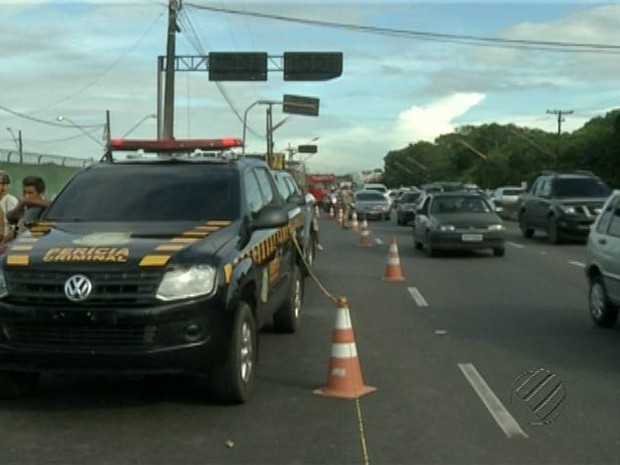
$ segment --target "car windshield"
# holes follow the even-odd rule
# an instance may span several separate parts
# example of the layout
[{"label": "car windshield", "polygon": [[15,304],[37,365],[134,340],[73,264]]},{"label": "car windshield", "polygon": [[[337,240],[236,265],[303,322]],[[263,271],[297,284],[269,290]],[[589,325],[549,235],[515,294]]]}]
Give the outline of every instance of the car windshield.
[{"label": "car windshield", "polygon": [[434,198],[431,204],[431,213],[487,213],[492,211],[490,207],[485,200],[477,196],[443,196]]},{"label": "car windshield", "polygon": [[[196,221],[216,219],[229,220],[238,219],[240,212],[239,181],[238,171],[230,169],[225,165],[204,165],[192,163],[182,164],[137,164],[117,164],[101,165],[83,172],[72,180],[55,200],[46,213],[46,219],[57,221],[103,221],[107,222],[140,221]],[[170,173],[174,168],[174,176]]]},{"label": "car windshield", "polygon": [[407,193],[402,196],[401,197],[401,203],[412,203],[416,201],[420,196],[420,195],[419,191],[418,193]]},{"label": "car windshield", "polygon": [[558,197],[596,197],[598,198],[610,196],[611,190],[602,182],[593,178],[560,178],[555,180],[554,185],[554,194]]},{"label": "car windshield", "polygon": [[384,196],[378,193],[369,192],[366,192],[362,193],[358,193],[355,197],[357,201],[381,201],[386,202],[387,200]]}]

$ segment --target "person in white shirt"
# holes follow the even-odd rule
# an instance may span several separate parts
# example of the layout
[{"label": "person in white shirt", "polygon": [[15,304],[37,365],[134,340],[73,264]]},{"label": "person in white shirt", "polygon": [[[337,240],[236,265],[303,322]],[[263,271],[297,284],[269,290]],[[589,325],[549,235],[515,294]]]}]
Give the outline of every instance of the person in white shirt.
[{"label": "person in white shirt", "polygon": [[0,209],[2,210],[3,222],[4,226],[0,232],[2,236],[2,240],[9,237],[12,227],[7,218],[7,214],[17,206],[18,200],[15,196],[11,195],[8,191],[11,180],[10,175],[4,171],[0,171]]}]

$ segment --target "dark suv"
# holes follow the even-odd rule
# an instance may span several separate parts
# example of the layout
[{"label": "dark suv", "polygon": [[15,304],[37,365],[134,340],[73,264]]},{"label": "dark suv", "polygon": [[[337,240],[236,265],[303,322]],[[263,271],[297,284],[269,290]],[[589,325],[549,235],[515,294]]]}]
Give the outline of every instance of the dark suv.
[{"label": "dark suv", "polygon": [[301,263],[292,240],[298,220],[288,214],[269,167],[260,160],[160,155],[152,159],[142,156],[123,162],[103,162],[86,168],[73,177],[44,212],[28,225],[29,229],[13,243],[0,261],[0,396],[15,397],[29,393],[36,385],[41,372],[81,374],[179,374],[204,375],[214,398],[224,402],[246,402],[252,394],[258,353],[258,329],[269,323],[283,332],[294,332],[299,328],[304,286]]},{"label": "dark suv", "polygon": [[546,231],[549,243],[558,243],[565,238],[586,239],[590,231],[591,226],[601,210],[603,204],[611,192],[604,182],[592,173],[579,171],[569,173],[545,172],[536,179],[529,191],[520,197],[518,207],[518,219],[520,228],[524,237],[531,238],[536,229]]}]

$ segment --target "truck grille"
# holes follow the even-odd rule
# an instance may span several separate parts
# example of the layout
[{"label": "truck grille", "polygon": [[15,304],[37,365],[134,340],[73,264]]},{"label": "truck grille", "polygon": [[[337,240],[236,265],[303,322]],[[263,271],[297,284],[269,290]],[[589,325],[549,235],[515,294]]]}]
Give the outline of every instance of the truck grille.
[{"label": "truck grille", "polygon": [[98,327],[55,325],[25,322],[4,322],[3,327],[5,336],[9,342],[30,347],[44,347],[51,348],[56,347],[69,348],[100,349],[108,347],[116,349],[129,348],[141,348],[151,344],[155,336],[156,326],[116,326]]},{"label": "truck grille", "polygon": [[92,272],[82,273],[90,279],[93,285],[92,293],[84,302],[76,304],[69,301],[64,292],[64,286],[67,279],[77,273],[67,272],[52,272],[21,270],[6,270],[5,275],[10,297],[6,300],[12,303],[56,306],[61,305],[77,305],[90,307],[127,305],[131,306],[152,303],[154,297],[163,275],[163,271],[113,272]]}]

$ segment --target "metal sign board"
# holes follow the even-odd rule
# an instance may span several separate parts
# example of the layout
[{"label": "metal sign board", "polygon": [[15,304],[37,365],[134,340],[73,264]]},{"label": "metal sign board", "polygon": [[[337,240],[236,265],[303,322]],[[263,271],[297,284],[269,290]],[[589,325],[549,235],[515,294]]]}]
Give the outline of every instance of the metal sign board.
[{"label": "metal sign board", "polygon": [[209,52],[209,81],[267,81],[267,68],[268,54],[265,52]]},{"label": "metal sign board", "polygon": [[318,152],[317,151],[318,149],[316,145],[300,145],[296,148],[298,148],[298,153],[309,153],[313,154]]},{"label": "metal sign board", "polygon": [[341,76],[343,68],[343,56],[342,52],[284,52],[283,56],[284,68],[284,81],[318,81],[334,79]]},{"label": "metal sign board", "polygon": [[319,99],[317,98],[285,94],[283,97],[283,112],[286,113],[310,116],[318,116],[319,112]]}]

